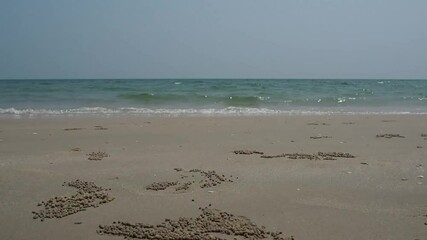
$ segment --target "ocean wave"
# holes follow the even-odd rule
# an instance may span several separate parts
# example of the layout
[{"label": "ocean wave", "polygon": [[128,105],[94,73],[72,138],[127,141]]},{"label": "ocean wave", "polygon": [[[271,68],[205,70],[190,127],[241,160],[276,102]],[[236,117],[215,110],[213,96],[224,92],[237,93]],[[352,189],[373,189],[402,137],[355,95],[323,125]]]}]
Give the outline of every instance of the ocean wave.
[{"label": "ocean wave", "polygon": [[269,97],[253,96],[244,96],[234,95],[216,96],[208,95],[192,93],[192,94],[156,93],[151,93],[145,92],[143,93],[130,93],[118,95],[118,98],[124,99],[148,105],[159,105],[191,103],[196,104],[216,104],[222,105],[228,107],[258,107],[264,102],[269,99]]},{"label": "ocean wave", "polygon": [[0,116],[32,117],[45,116],[82,116],[86,115],[103,116],[121,115],[152,116],[166,116],[170,117],[179,116],[281,116],[302,115],[300,116],[323,115],[403,115],[407,114],[422,115],[426,115],[427,112],[417,111],[399,111],[395,110],[385,111],[361,110],[329,109],[320,110],[312,109],[303,109],[281,110],[265,108],[231,107],[221,108],[222,109],[210,108],[199,109],[191,108],[177,108],[173,109],[163,108],[156,109],[144,108],[135,108],[131,107],[125,108],[115,108],[113,109],[101,107],[81,107],[83,108],[65,109],[32,109],[0,108]]},{"label": "ocean wave", "polygon": [[[213,79],[167,79],[161,80],[101,79],[93,80],[40,80],[0,81],[0,107],[5,114],[13,115],[26,114],[49,114],[49,115],[98,113],[103,114],[129,113],[134,114],[154,114],[166,112],[165,114],[179,112],[197,114],[208,112],[214,114],[235,114],[239,113],[258,114],[277,114],[288,114],[291,108],[293,112],[303,111],[322,112],[351,112],[355,109],[374,109],[373,112],[390,112],[408,109],[412,112],[427,111],[427,81],[403,80],[310,80],[228,79],[217,80]],[[102,108],[83,108],[89,106],[102,106]]]}]

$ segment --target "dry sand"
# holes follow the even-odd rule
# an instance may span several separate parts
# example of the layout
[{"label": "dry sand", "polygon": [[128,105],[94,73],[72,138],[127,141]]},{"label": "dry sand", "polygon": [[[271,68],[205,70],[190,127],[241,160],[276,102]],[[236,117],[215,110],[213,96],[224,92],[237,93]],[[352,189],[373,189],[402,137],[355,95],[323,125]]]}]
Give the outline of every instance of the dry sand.
[{"label": "dry sand", "polygon": [[[0,119],[0,239],[125,239],[121,236],[111,236],[105,233],[143,226],[145,230],[130,236],[150,236],[150,224],[157,229],[182,221],[190,225],[179,227],[183,232],[156,236],[183,236],[187,234],[201,234],[225,238],[226,234],[236,233],[237,239],[269,237],[274,238],[294,236],[296,240],[326,239],[330,240],[347,239],[427,239],[427,183],[424,178],[427,165],[427,116],[306,116],[258,117],[202,117],[148,118],[138,117],[88,118]],[[76,182],[108,190],[108,202],[94,206],[101,198],[90,199],[86,190],[77,195],[78,201],[74,201],[76,189],[62,185]],[[45,203],[62,217],[41,219],[38,214]],[[195,221],[204,215],[218,219],[218,227],[205,226],[209,221]],[[106,153],[99,161],[87,160],[90,153]],[[64,206],[79,210],[67,212]],[[156,191],[148,186],[161,186]],[[256,231],[254,236],[247,231]]]}]

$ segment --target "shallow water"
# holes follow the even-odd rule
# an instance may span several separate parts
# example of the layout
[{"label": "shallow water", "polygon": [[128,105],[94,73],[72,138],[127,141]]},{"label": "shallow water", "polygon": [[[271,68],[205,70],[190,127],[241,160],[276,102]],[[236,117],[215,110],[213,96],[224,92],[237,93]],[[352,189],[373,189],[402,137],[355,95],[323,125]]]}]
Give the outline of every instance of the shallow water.
[{"label": "shallow water", "polygon": [[267,79],[157,79],[150,80],[144,79],[120,79],[112,80],[95,79],[91,80],[0,80],[0,115],[56,115],[79,114],[108,114],[175,115],[263,115],[286,114],[325,114],[336,113],[403,114],[408,113],[423,114],[427,113],[427,80],[336,80],[300,79],[271,80]]}]

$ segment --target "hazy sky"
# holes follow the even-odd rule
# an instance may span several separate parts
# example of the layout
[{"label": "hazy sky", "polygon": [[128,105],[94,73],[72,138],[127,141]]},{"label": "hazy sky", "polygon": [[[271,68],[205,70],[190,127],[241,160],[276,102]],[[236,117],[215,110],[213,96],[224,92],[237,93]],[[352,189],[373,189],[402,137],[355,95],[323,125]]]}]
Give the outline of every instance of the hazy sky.
[{"label": "hazy sky", "polygon": [[222,0],[168,0],[71,0],[0,0],[0,78],[245,78],[427,78],[427,0]]}]

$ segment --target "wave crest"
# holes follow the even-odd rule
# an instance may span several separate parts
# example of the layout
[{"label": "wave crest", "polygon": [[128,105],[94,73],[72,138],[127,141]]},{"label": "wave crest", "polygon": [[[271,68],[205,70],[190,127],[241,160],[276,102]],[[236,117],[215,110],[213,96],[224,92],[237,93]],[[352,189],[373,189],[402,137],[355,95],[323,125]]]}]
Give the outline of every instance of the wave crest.
[{"label": "wave crest", "polygon": [[30,117],[45,116],[80,116],[84,115],[107,116],[116,115],[165,116],[173,117],[174,116],[279,116],[283,115],[287,116],[292,115],[331,115],[335,114],[348,115],[395,115],[408,114],[425,115],[427,112],[407,111],[366,111],[352,111],[337,109],[327,109],[321,110],[315,109],[281,110],[265,108],[237,107],[228,107],[219,109],[215,108],[205,108],[201,109],[189,108],[175,108],[171,109],[165,108],[152,109],[148,108],[134,108],[130,107],[124,108],[117,108],[113,109],[101,107],[81,107],[83,108],[65,109],[32,109],[0,108],[0,116]]}]

